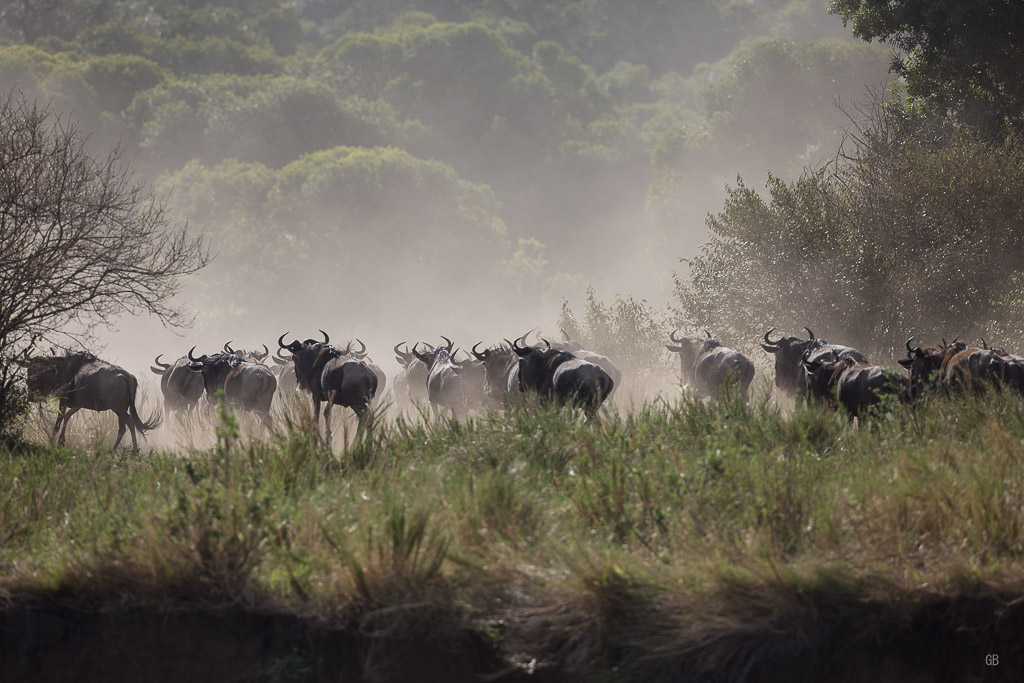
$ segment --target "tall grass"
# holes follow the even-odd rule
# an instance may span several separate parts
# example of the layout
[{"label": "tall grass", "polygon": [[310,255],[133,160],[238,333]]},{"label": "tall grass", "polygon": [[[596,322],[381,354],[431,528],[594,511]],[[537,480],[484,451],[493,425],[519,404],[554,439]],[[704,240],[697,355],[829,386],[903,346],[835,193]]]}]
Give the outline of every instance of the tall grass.
[{"label": "tall grass", "polygon": [[[441,633],[444,626],[476,624],[502,648],[554,652],[594,667],[628,666],[655,677],[672,657],[696,657],[698,643],[723,643],[786,620],[809,619],[828,603],[829,619],[847,618],[876,635],[903,622],[906,596],[924,588],[936,595],[982,590],[1021,590],[1024,553],[1024,483],[1019,475],[1024,449],[1024,408],[1014,395],[941,397],[855,422],[816,404],[781,412],[763,392],[751,401],[659,403],[597,423],[544,407],[480,416],[467,422],[383,420],[336,443],[334,453],[312,439],[302,416],[281,417],[272,436],[244,430],[229,412],[221,412],[211,447],[117,456],[86,438],[66,448],[26,445],[0,454],[0,589],[163,602],[185,600],[277,605],[334,618],[347,614],[373,633]],[[754,666],[761,650],[751,650],[735,666]],[[699,666],[715,667],[710,649]]]}]

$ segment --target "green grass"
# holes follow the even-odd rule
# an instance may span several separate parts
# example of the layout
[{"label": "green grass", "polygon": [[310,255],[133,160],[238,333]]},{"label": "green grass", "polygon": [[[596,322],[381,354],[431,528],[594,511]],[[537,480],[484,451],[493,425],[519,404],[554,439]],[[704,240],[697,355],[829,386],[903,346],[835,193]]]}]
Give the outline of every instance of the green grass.
[{"label": "green grass", "polygon": [[868,642],[899,634],[929,600],[987,595],[1020,595],[1024,582],[1024,409],[1014,396],[939,398],[855,423],[818,405],[780,412],[766,397],[745,403],[660,402],[597,424],[542,408],[483,417],[465,423],[380,421],[369,434],[351,434],[334,454],[314,445],[300,419],[269,438],[245,438],[231,415],[223,415],[212,448],[111,454],[109,450],[28,445],[0,453],[0,592],[154,604],[192,603],[267,606],[331,618],[355,618],[375,634],[477,628],[512,658],[523,651],[589,670],[658,678],[680,657],[710,671],[722,669],[722,652],[742,650],[729,670],[741,674],[776,649],[793,648],[792,630],[842,623]]}]

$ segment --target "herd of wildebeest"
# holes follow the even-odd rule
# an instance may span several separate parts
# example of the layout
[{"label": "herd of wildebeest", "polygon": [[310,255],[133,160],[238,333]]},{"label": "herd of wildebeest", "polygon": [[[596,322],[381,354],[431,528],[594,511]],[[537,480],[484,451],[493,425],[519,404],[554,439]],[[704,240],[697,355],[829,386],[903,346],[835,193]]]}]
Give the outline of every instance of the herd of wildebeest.
[{"label": "herd of wildebeest", "polygon": [[[531,397],[580,408],[589,419],[596,419],[622,378],[613,361],[570,340],[528,346],[527,334],[481,350],[479,341],[461,361],[447,336],[443,345],[399,342],[393,349],[400,368],[390,379],[395,404],[401,409],[421,408],[463,419],[473,411],[508,410]],[[160,379],[165,420],[172,410],[191,414],[204,394],[211,403],[223,399],[236,410],[254,412],[269,431],[274,397],[309,395],[314,413],[314,438],[318,439],[322,405],[327,443],[331,441],[331,412],[334,405],[353,409],[362,429],[383,395],[389,378],[368,356],[366,345],[356,339],[360,348],[331,346],[328,333],[320,331],[324,339],[285,342],[286,333],[280,336],[272,366],[265,363],[271,352],[235,350],[228,341],[218,353],[195,356],[195,346],[171,364],[157,356],[151,369]],[[1024,393],[1024,358],[999,348],[969,346],[956,338],[937,347],[921,348],[906,340],[907,356],[897,361],[909,374],[873,364],[857,349],[824,341],[807,328],[808,340],[792,336],[772,340],[773,327],[764,334],[762,348],[775,357],[775,388],[789,396],[820,399],[844,408],[852,417],[888,398],[910,402],[931,387],[957,389],[1003,386]],[[17,361],[26,369],[28,394],[33,401],[53,397],[60,401],[53,435],[63,444],[68,420],[78,410],[114,411],[119,421],[115,450],[128,429],[137,450],[136,432],[153,430],[163,422],[159,414],[144,422],[136,410],[137,379],[132,374],[85,351],[60,355],[53,351],[49,356],[22,357]],[[755,372],[754,363],[740,352],[724,346],[706,330],[704,338],[679,337],[674,330],[666,347],[680,358],[681,381],[700,396],[719,399],[735,391],[746,397]]]}]

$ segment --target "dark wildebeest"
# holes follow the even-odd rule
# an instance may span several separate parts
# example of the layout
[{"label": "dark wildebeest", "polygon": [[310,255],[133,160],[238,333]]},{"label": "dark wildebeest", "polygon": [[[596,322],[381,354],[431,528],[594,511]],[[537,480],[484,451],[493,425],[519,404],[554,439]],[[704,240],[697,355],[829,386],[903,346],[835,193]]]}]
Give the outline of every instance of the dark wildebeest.
[{"label": "dark wildebeest", "polygon": [[161,376],[160,382],[164,408],[164,420],[168,419],[171,410],[183,410],[189,414],[196,405],[204,392],[204,385],[201,373],[189,368],[191,362],[185,357],[178,358],[173,364],[161,363],[161,353],[154,361],[155,365],[150,367],[152,372]]},{"label": "dark wildebeest", "polygon": [[942,347],[911,347],[912,336],[905,343],[908,353],[907,358],[896,361],[909,372],[911,398],[917,398],[925,389],[934,388],[944,384],[948,362],[959,352],[967,349],[968,345],[955,339],[947,344],[944,339]]},{"label": "dark wildebeest", "polygon": [[255,412],[269,431],[273,427],[270,412],[277,385],[277,380],[273,373],[264,364],[242,359],[235,354],[223,353],[194,357],[194,346],[187,355],[192,363],[189,367],[202,373],[207,400],[214,403],[218,391],[223,391],[226,403],[241,410]]},{"label": "dark wildebeest", "polygon": [[841,358],[833,350],[825,357],[810,358],[813,352],[809,349],[802,363],[805,369],[806,392],[810,396],[815,396],[829,402],[837,400],[851,416],[857,416],[864,410],[881,402],[885,396],[894,396],[903,401],[910,398],[910,384],[909,379],[889,369],[859,362],[848,356]]},{"label": "dark wildebeest", "polygon": [[294,340],[286,345],[283,340],[287,332],[278,339],[279,347],[290,351],[293,355],[299,388],[311,393],[314,410],[314,436],[319,439],[319,424],[321,403],[325,401],[324,416],[327,445],[331,443],[332,437],[330,417],[333,406],[338,405],[351,408],[358,417],[360,429],[364,425],[378,386],[377,376],[365,363],[329,344],[329,335],[321,330],[324,337],[323,343],[308,338],[304,343]]},{"label": "dark wildebeest", "polygon": [[589,361],[601,367],[611,378],[614,384],[613,395],[620,385],[622,377],[621,371],[617,367],[607,356],[584,348],[579,342],[573,341],[565,330],[561,330],[565,340],[561,342],[551,342],[551,347],[558,350],[571,352],[577,359]]},{"label": "dark wildebeest", "polygon": [[822,339],[818,339],[809,328],[803,328],[809,333],[809,340],[804,340],[794,337],[783,337],[775,341],[770,340],[769,335],[775,330],[774,326],[765,333],[762,348],[775,356],[775,386],[788,396],[802,396],[806,386],[806,376],[804,366],[802,362],[805,352],[811,351],[807,358],[811,361],[827,357],[833,350],[840,359],[849,357],[860,363],[868,363],[867,358],[857,350],[846,346],[831,344]]},{"label": "dark wildebeest", "polygon": [[439,346],[427,353],[418,352],[418,342],[412,347],[412,352],[420,362],[424,363],[429,369],[426,382],[428,399],[436,415],[443,409],[450,410],[457,419],[464,420],[472,406],[471,390],[467,376],[454,361],[452,357],[453,342],[444,336],[447,346]]},{"label": "dark wildebeest", "polygon": [[[991,350],[1001,357],[1007,364],[1005,380],[1008,385],[1020,393],[1024,393],[1024,357],[1010,353],[1004,348],[993,346]],[[988,350],[989,348],[984,339],[982,339],[982,348]]]},{"label": "dark wildebeest", "polygon": [[478,352],[477,347],[483,342],[479,342],[471,348],[472,355],[482,364],[484,376],[484,390],[486,398],[486,405],[493,408],[509,408],[514,396],[519,393],[518,378],[518,358],[511,348],[511,341],[507,346],[503,344]]},{"label": "dark wildebeest", "polygon": [[[398,348],[406,342],[402,341],[395,345],[394,350],[396,359],[401,366],[393,379],[393,392],[400,407],[405,408],[424,406],[430,401],[427,392],[427,378],[429,374],[429,368],[410,351],[402,351]],[[432,354],[434,347],[424,344]]]},{"label": "dark wildebeest", "polygon": [[30,399],[37,400],[51,396],[59,399],[58,416],[53,429],[54,436],[59,431],[58,444],[64,444],[67,424],[71,416],[83,408],[95,411],[113,411],[118,419],[118,433],[113,449],[117,448],[127,428],[131,434],[133,450],[138,450],[136,430],[143,434],[158,427],[161,420],[157,414],[147,422],[142,421],[135,406],[138,383],[135,377],[118,366],[105,362],[85,351],[63,356],[36,357],[22,363],[27,369],[27,382]]},{"label": "dark wildebeest", "polygon": [[693,387],[699,395],[718,399],[728,394],[730,387],[736,386],[745,397],[754,375],[754,364],[741,353],[724,346],[707,331],[705,339],[676,337],[674,330],[669,336],[670,340],[678,345],[666,345],[667,349],[679,355],[681,366],[681,379],[682,383]]},{"label": "dark wildebeest", "polygon": [[518,377],[520,392],[534,392],[542,398],[581,407],[589,418],[593,418],[612,391],[615,384],[606,371],[595,363],[575,358],[570,352],[553,349],[547,340],[545,349],[519,345],[521,337],[513,342],[512,349],[519,358]]},{"label": "dark wildebeest", "polygon": [[383,396],[387,385],[386,373],[368,357],[366,344],[357,338],[355,341],[359,343],[362,348],[358,351],[351,350],[352,342],[347,343],[343,353],[348,355],[361,362],[373,372],[377,378],[378,382],[372,406],[376,408]]}]

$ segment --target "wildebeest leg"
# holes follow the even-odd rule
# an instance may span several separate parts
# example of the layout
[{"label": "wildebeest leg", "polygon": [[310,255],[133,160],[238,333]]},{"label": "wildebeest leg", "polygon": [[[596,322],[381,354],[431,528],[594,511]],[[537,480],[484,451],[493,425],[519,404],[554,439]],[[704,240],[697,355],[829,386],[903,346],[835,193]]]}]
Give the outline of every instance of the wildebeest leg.
[{"label": "wildebeest leg", "polygon": [[113,446],[112,450],[116,451],[125,433],[126,428],[130,428],[134,450],[138,450],[135,427],[131,420],[129,415],[126,413],[116,413],[118,420],[118,434]]},{"label": "wildebeest leg", "polygon": [[315,442],[319,441],[319,421],[320,417],[321,403],[318,399],[314,398],[313,401],[314,409],[313,432],[313,441]]},{"label": "wildebeest leg", "polygon": [[69,420],[71,416],[80,410],[80,408],[72,406],[61,410],[61,415],[58,419],[57,424],[61,424],[61,416],[63,419],[63,424],[61,425],[60,434],[58,440],[58,445],[64,445],[66,428]]},{"label": "wildebeest leg", "polygon": [[265,412],[259,412],[259,416],[264,427],[266,428],[268,435],[272,434],[272,419],[269,410]]},{"label": "wildebeest leg", "polygon": [[329,448],[332,441],[332,433],[330,421],[330,417],[333,405],[334,405],[335,392],[328,392],[326,406],[324,409],[324,415],[326,435],[326,443]]}]

